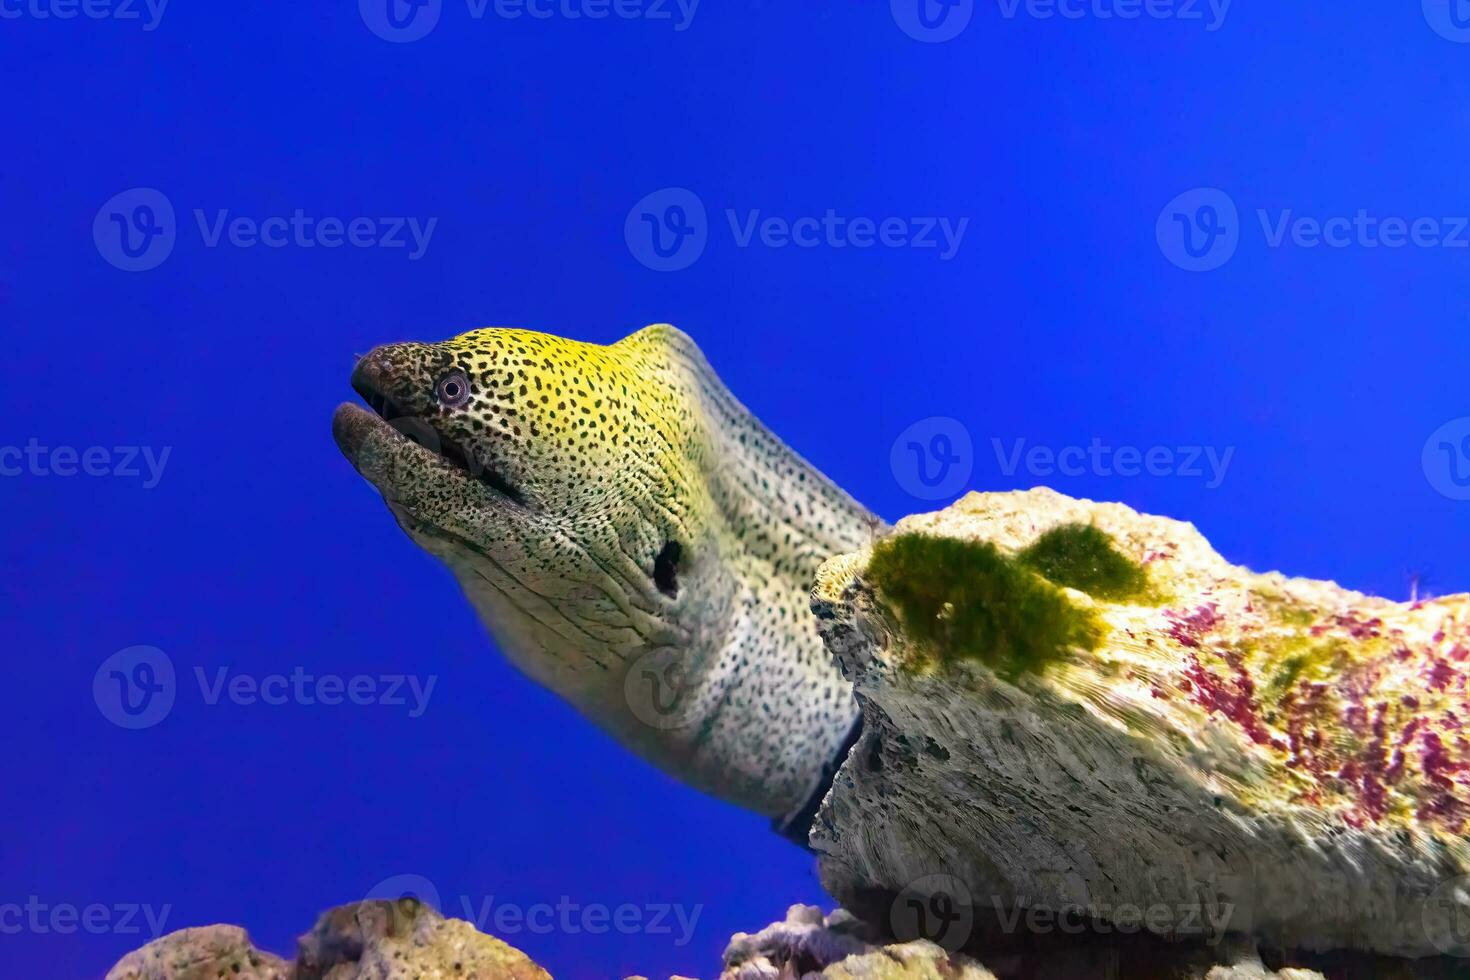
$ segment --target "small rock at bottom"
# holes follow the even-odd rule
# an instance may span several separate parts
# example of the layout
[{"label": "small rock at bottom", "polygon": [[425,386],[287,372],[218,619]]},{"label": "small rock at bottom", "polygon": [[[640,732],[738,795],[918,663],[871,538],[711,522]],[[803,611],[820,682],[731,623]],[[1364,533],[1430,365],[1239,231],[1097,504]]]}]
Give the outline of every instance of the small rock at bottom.
[{"label": "small rock at bottom", "polygon": [[550,980],[550,975],[519,951],[493,937],[480,933],[469,922],[445,918],[432,908],[412,899],[369,901],[342,906],[322,915],[313,929],[298,940],[298,958],[292,963],[254,948],[243,928],[221,925],[181,930],[163,937],[126,956],[107,975],[106,980],[217,980],[221,975],[236,980]]}]

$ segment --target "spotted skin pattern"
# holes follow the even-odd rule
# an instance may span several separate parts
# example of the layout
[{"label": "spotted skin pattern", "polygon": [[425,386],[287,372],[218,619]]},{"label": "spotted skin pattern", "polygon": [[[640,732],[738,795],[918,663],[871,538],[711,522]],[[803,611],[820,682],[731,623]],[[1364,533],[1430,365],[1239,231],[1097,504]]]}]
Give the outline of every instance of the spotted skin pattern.
[{"label": "spotted skin pattern", "polygon": [[[360,360],[353,383],[383,415],[344,404],[333,421],[343,452],[377,489],[408,536],[449,565],[504,651],[517,666],[651,762],[709,793],[775,818],[785,817],[805,804],[857,717],[850,689],[833,666],[806,608],[809,587],[822,560],[868,542],[880,522],[761,425],[722,384],[691,339],[669,325],[654,325],[606,347],[518,329],[482,328],[438,344],[406,343],[379,347]],[[648,711],[678,705],[672,725]]]}]

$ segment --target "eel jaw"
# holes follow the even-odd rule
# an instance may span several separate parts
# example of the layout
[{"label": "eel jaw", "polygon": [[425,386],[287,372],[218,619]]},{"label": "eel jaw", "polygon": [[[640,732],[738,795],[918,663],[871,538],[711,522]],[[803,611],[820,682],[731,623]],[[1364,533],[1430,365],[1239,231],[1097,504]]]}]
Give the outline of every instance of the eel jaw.
[{"label": "eel jaw", "polygon": [[332,424],[333,437],[344,456],[362,476],[380,492],[390,507],[407,503],[412,496],[412,484],[408,478],[418,463],[425,467],[425,472],[437,462],[444,463],[436,454],[415,443],[381,416],[354,403],[342,403],[334,412]]},{"label": "eel jaw", "polygon": [[391,422],[357,404],[344,402],[334,411],[332,433],[342,453],[362,477],[376,489],[399,526],[420,546],[448,561],[448,557],[433,543],[439,539],[481,539],[528,515],[527,509],[498,493],[454,463],[400,431],[404,422]]},{"label": "eel jaw", "polygon": [[341,403],[334,412],[332,422],[333,437],[344,456],[363,476],[383,490],[368,472],[364,472],[365,464],[369,457],[382,447],[398,440],[408,441],[404,436],[387,423],[383,417],[354,403]]}]

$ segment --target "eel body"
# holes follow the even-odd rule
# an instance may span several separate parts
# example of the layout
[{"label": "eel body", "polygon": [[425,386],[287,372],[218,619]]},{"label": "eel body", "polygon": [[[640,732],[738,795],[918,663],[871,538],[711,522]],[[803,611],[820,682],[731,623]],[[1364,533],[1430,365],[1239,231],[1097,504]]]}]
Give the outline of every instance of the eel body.
[{"label": "eel body", "polygon": [[1042,491],[970,496],[945,512],[907,518],[895,534],[764,427],[725,387],[688,336],[659,324],[604,347],[516,329],[479,329],[439,344],[388,344],[361,358],[351,380],[370,408],[344,404],[333,419],[337,443],[415,542],[447,563],[511,661],[644,758],[705,792],[771,817],[790,836],[817,849],[828,890],[854,908],[876,894],[930,900],[957,881],[976,909],[1083,909],[1094,922],[1164,910],[1148,930],[1187,939],[1180,916],[1202,910],[1220,930],[1304,950],[1363,949],[1401,956],[1470,955],[1470,666],[1470,608],[1465,597],[1396,605],[1319,582],[1252,573],[1224,562],[1190,526]]}]

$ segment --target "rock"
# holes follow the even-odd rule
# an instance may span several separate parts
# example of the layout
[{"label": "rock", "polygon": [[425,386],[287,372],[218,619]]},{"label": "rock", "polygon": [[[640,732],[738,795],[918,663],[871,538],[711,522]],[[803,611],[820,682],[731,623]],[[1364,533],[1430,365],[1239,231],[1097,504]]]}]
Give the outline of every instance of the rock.
[{"label": "rock", "polygon": [[[1263,967],[1252,949],[1225,949],[1214,955],[1202,950],[1183,951],[1166,965],[1157,960],[1144,965],[1120,955],[1116,949],[1080,948],[1049,950],[1039,955],[998,955],[992,972],[970,955],[949,951],[934,942],[922,939],[897,942],[842,909],[825,918],[816,907],[793,905],[784,920],[753,935],[740,933],[733,937],[724,955],[725,969],[718,980],[974,980],[1020,977],[1082,979],[1090,977],[1157,977],[1172,980],[1323,980],[1321,973],[1291,968],[1275,973]],[[1230,966],[1215,965],[1218,958],[1230,961]]]},{"label": "rock", "polygon": [[106,980],[214,980],[221,976],[249,980],[287,980],[291,976],[290,964],[276,956],[255,949],[244,929],[235,926],[215,925],[181,930],[166,935],[127,955],[107,973]]},{"label": "rock", "polygon": [[[520,952],[492,937],[477,932],[468,922],[446,918],[412,898],[395,902],[370,901],[341,906],[322,915],[313,929],[298,940],[298,956],[294,964],[255,949],[243,929],[223,925],[186,929],[164,936],[122,959],[107,975],[107,980],[447,980],[550,980],[549,975]],[[1321,975],[1304,971],[1268,972],[1249,950],[1240,960],[1200,955],[1176,961],[1169,973],[1118,972],[1136,964],[1112,950],[1051,949],[1043,956],[997,955],[992,972],[973,957],[924,939],[899,941],[841,909],[826,917],[816,907],[793,905],[784,920],[753,934],[738,933],[729,942],[719,980],[991,980],[1010,978],[1156,976],[1177,980],[1321,980]],[[1228,959],[1233,966],[1209,970],[1217,959]],[[667,980],[695,980],[674,975]]]},{"label": "rock", "polygon": [[[1231,937],[1259,940],[1275,961],[1301,951],[1356,950],[1412,957],[1470,953],[1470,853],[1463,835],[1470,810],[1470,747],[1460,727],[1470,721],[1470,597],[1404,603],[1372,598],[1327,583],[1252,572],[1224,561],[1191,525],[1040,490],[969,495],[944,511],[906,518],[882,542],[824,564],[812,597],[820,632],[859,697],[865,728],[822,806],[811,836],[824,884],[840,902],[902,938],[928,937],[950,948],[1035,949],[1108,938],[1118,949],[1164,955]],[[1217,977],[1249,977],[1250,964],[1224,964]],[[1454,963],[1438,957],[1415,968],[1448,970]]]},{"label": "rock", "polygon": [[883,946],[879,933],[840,909],[828,918],[814,906],[792,905],[785,920],[753,934],[736,933],[724,954],[725,968],[719,980],[787,980],[791,978],[822,978],[826,980],[995,980],[995,976],[964,955],[953,955],[934,943],[922,940]]},{"label": "rock", "polygon": [[445,918],[431,907],[407,898],[396,901],[368,901],[342,906],[323,914],[311,932],[298,939],[298,957],[294,964],[253,948],[244,929],[221,925],[180,930],[160,938],[124,958],[107,975],[106,980],[260,980],[550,980],[550,976],[525,955],[497,939],[479,932],[467,921]]}]

